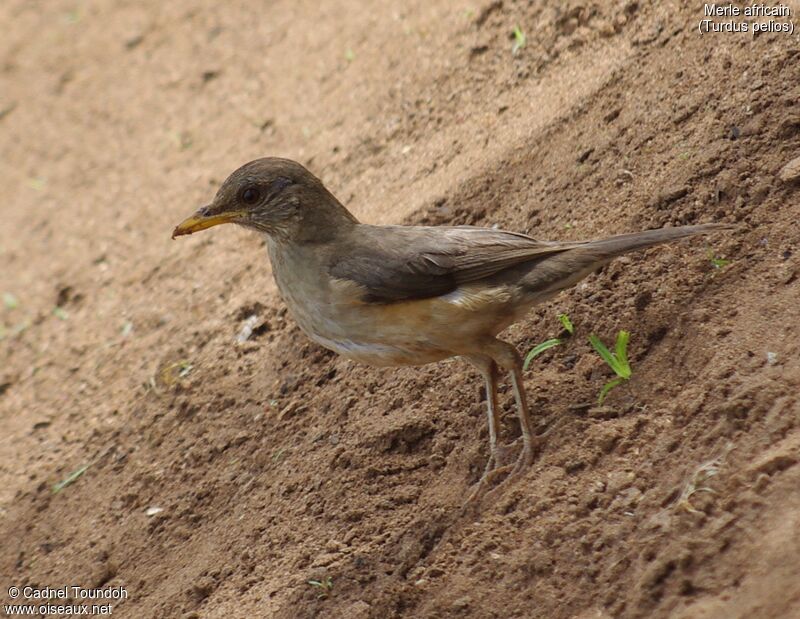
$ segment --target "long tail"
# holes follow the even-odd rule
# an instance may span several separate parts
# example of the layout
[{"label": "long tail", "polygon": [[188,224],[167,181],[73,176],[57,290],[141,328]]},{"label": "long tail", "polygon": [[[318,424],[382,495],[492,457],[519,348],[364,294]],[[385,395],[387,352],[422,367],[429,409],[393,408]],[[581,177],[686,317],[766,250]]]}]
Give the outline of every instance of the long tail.
[{"label": "long tail", "polygon": [[536,295],[550,295],[574,285],[589,274],[618,256],[660,244],[676,241],[687,237],[737,228],[729,224],[702,224],[698,225],[652,230],[615,236],[583,243],[559,253],[553,254],[535,263],[522,281],[525,291]]},{"label": "long tail", "polygon": [[619,235],[589,242],[567,253],[574,252],[578,255],[592,256],[596,260],[608,260],[626,253],[643,249],[660,244],[676,241],[687,237],[729,229],[735,229],[735,225],[714,223],[670,228],[665,228],[635,233]]}]

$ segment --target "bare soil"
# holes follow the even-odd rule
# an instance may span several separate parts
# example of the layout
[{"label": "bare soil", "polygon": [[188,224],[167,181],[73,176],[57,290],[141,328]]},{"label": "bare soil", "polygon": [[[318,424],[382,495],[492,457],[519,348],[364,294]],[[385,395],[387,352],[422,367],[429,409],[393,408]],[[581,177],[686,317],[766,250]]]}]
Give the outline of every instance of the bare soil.
[{"label": "bare soil", "polygon": [[[9,586],[124,586],[130,597],[113,608],[118,617],[433,618],[800,618],[800,184],[783,166],[800,155],[800,50],[798,34],[698,34],[702,5],[686,2],[428,1],[244,1],[5,0],[0,6],[0,293],[7,293],[0,311],[0,600]],[[276,292],[261,239],[228,226],[173,243],[169,233],[179,220],[210,199],[221,180],[241,163],[268,154],[304,162],[363,222],[497,225],[545,239],[580,239],[669,225],[719,221],[739,224],[738,230],[622,258],[537,310],[506,333],[522,352],[561,331],[557,314],[569,314],[577,334],[537,358],[525,376],[539,431],[553,428],[533,467],[471,513],[460,510],[488,455],[480,379],[459,360],[410,370],[357,366],[307,341],[287,315]],[[586,341],[591,332],[610,342],[619,329],[631,330],[632,380],[612,392],[602,409],[593,404],[610,373]],[[509,390],[503,392],[503,440],[518,436]],[[87,464],[84,474],[56,494],[51,487]],[[236,336],[251,315],[256,329],[243,344]],[[525,46],[512,54],[516,24],[526,34]],[[328,595],[307,580],[332,581]]]}]

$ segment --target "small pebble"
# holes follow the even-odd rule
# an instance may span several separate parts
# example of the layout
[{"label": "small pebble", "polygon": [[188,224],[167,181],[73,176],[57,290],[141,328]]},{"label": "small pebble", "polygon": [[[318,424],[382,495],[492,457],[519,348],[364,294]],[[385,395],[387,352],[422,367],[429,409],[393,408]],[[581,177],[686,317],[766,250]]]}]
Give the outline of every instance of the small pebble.
[{"label": "small pebble", "polygon": [[780,180],[784,182],[789,183],[800,179],[800,157],[797,157],[786,164],[781,170],[779,174]]}]

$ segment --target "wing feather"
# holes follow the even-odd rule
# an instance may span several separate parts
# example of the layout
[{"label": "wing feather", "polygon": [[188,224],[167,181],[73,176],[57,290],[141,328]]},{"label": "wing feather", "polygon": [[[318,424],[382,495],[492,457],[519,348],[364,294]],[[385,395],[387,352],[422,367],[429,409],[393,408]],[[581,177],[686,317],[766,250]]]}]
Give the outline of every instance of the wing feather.
[{"label": "wing feather", "polygon": [[334,278],[355,282],[364,292],[364,301],[379,303],[428,298],[449,293],[463,284],[489,277],[507,268],[573,248],[583,243],[542,242],[522,234],[492,229],[467,226],[448,227],[370,226],[360,225],[350,241],[342,245],[330,262],[329,271]]}]

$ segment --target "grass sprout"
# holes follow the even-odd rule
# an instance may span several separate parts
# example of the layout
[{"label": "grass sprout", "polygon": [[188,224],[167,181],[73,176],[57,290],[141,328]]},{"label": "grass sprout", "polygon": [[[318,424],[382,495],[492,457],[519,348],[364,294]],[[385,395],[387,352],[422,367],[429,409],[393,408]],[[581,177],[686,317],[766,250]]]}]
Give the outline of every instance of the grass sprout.
[{"label": "grass sprout", "polygon": [[528,353],[524,361],[523,370],[527,370],[530,364],[534,358],[543,352],[562,343],[560,339],[556,338],[552,338],[538,344]]},{"label": "grass sprout", "polygon": [[194,366],[187,360],[182,360],[165,367],[161,372],[161,378],[163,383],[170,385],[180,378],[185,378],[192,371]]},{"label": "grass sprout", "polygon": [[[563,340],[559,338],[551,338],[536,345],[533,349],[529,351],[525,358],[523,366],[523,370],[527,370],[533,360],[539,355],[549,349],[563,343]],[[558,318],[563,328],[570,336],[574,334],[574,326],[567,314],[558,314]]]},{"label": "grass sprout", "polygon": [[57,483],[52,486],[52,491],[54,494],[58,493],[68,486],[76,482],[85,472],[88,468],[90,464],[86,464],[71,473],[65,478],[60,482]]},{"label": "grass sprout", "polygon": [[600,356],[609,366],[618,377],[610,381],[604,385],[599,394],[598,399],[598,406],[601,406],[606,397],[611,390],[623,382],[630,379],[632,372],[627,356],[627,347],[631,333],[623,330],[618,333],[615,346],[615,351],[613,354],[596,335],[590,334],[589,339],[590,343]]},{"label": "grass sprout", "polygon": [[333,582],[330,576],[319,579],[310,579],[306,583],[316,588],[318,593],[317,597],[320,599],[329,597],[330,594],[333,588]]},{"label": "grass sprout", "polygon": [[10,310],[19,307],[19,301],[15,295],[9,292],[5,292],[3,295],[3,303],[6,308]]},{"label": "grass sprout", "polygon": [[512,54],[517,54],[519,50],[525,47],[526,43],[526,36],[522,31],[519,26],[515,26],[513,32],[514,42],[512,48]]},{"label": "grass sprout", "polygon": [[709,260],[713,266],[717,269],[721,269],[731,263],[731,260],[722,258],[717,256],[713,251],[714,250],[709,249],[707,253]]}]

